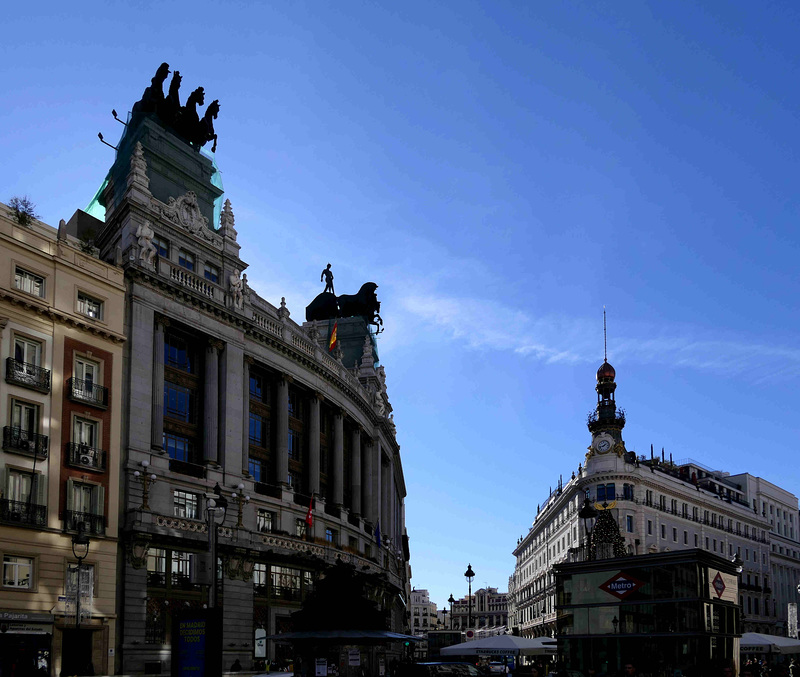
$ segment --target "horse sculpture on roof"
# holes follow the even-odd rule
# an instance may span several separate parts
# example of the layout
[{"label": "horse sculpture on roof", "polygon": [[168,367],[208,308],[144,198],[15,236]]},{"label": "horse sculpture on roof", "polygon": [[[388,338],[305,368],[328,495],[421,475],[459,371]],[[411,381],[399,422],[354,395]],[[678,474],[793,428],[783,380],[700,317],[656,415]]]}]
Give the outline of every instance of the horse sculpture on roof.
[{"label": "horse sculpture on roof", "polygon": [[306,308],[306,321],[313,321],[352,317],[363,317],[368,323],[379,327],[383,325],[383,321],[379,315],[380,303],[377,298],[376,291],[378,285],[372,282],[364,283],[356,295],[344,295],[336,296],[329,292],[324,292],[318,295]]}]

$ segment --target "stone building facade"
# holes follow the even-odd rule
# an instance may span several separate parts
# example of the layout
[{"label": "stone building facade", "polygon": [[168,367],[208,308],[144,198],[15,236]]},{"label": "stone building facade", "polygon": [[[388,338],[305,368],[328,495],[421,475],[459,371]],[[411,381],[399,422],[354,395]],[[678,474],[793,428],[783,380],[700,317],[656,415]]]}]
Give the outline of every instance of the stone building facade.
[{"label": "stone building facade", "polygon": [[748,473],[733,475],[725,471],[713,470],[691,459],[676,461],[650,452],[650,458],[627,451],[622,435],[626,414],[615,405],[615,369],[605,361],[597,372],[597,407],[588,421],[592,439],[584,462],[546,498],[527,534],[520,538],[513,552],[516,559],[514,574],[509,579],[510,622],[524,637],[551,635],[556,629],[554,564],[586,558],[586,525],[579,515],[587,495],[597,510],[609,510],[616,521],[629,555],[697,548],[731,559],[737,556],[742,560],[740,595],[744,631],[787,633],[789,604],[797,602],[796,586],[800,580],[800,535],[798,531],[798,498],[789,492]]},{"label": "stone building facade", "polygon": [[[125,673],[169,673],[175,610],[208,606],[213,570],[217,570],[216,606],[222,608],[224,668],[238,659],[246,669],[264,659],[288,659],[289,646],[262,638],[291,629],[291,618],[321,575],[337,560],[373,575],[369,594],[385,612],[389,629],[407,630],[406,602],[409,592],[408,547],[404,524],[405,481],[383,372],[374,355],[374,338],[362,317],[339,319],[339,332],[347,337],[347,351],[328,353],[329,322],[295,323],[286,304],[272,305],[248,286],[231,205],[223,196],[214,163],[147,115],[136,124],[129,124],[99,200],[105,211],[98,242],[103,257],[118,260],[124,271],[126,290],[122,488],[126,498],[121,522],[120,617],[122,628],[117,667]],[[227,511],[216,508],[218,562],[209,561],[209,499],[227,499]],[[388,661],[394,648],[375,649]],[[306,524],[310,505],[313,524]]]},{"label": "stone building facade", "polygon": [[[22,226],[8,207],[0,204],[0,345],[4,374],[0,386],[0,417],[3,433],[0,461],[0,558],[3,562],[0,595],[0,673],[32,674],[42,666],[50,674],[72,674],[84,670],[90,661],[98,672],[114,672],[113,653],[117,640],[116,591],[123,344],[124,284],[122,268],[100,261],[91,243],[74,238],[80,213],[57,230],[35,219]],[[90,538],[88,554],[82,565],[81,612],[78,620],[76,598],[78,575],[71,541],[80,528]]]},{"label": "stone building facade", "polygon": [[[505,633],[508,620],[507,593],[499,592],[497,588],[487,587],[473,591],[471,613],[472,611],[472,627],[478,637]],[[452,612],[453,629],[469,630],[469,597],[466,596],[454,602]]]}]

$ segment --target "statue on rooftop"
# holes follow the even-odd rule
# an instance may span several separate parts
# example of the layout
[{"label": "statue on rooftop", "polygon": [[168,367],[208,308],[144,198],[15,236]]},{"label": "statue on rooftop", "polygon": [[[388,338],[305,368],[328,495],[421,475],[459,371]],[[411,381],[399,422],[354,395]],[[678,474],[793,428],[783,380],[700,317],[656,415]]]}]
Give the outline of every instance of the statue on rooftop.
[{"label": "statue on rooftop", "polygon": [[197,110],[197,105],[204,105],[204,99],[205,95],[203,87],[199,87],[190,94],[185,104],[180,110],[175,125],[176,132],[184,138],[187,142],[191,143],[198,135],[200,123],[200,119]]},{"label": "statue on rooftop", "polygon": [[152,265],[155,256],[157,252],[156,248],[152,241],[155,234],[152,228],[149,220],[145,220],[144,223],[139,225],[136,232],[136,235],[139,247],[139,260],[148,265]]},{"label": "statue on rooftop", "polygon": [[145,113],[158,112],[160,107],[164,101],[163,84],[170,72],[168,64],[165,62],[160,65],[151,81],[151,85],[145,89],[141,99],[133,105],[132,113]]},{"label": "statue on rooftop", "polygon": [[181,107],[179,92],[182,79],[180,72],[176,70],[173,74],[168,93],[162,105],[159,110],[159,116],[164,124],[169,126],[173,126],[179,114]]},{"label": "statue on rooftop", "polygon": [[328,292],[335,294],[334,290],[333,281],[334,277],[331,269],[331,265],[332,264],[328,263],[326,268],[322,271],[321,275],[320,280],[321,281],[325,278],[326,285],[323,293]]}]

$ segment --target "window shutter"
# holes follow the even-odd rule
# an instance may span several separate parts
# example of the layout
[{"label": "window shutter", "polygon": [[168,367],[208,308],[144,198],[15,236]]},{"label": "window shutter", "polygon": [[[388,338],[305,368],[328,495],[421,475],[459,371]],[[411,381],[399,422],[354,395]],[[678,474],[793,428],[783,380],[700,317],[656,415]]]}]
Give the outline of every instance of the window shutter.
[{"label": "window shutter", "polygon": [[67,481],[66,511],[74,511],[73,505],[74,483],[73,479],[69,478]]},{"label": "window shutter", "polygon": [[105,488],[102,486],[98,486],[96,489],[95,515],[104,515],[104,506]]},{"label": "window shutter", "polygon": [[0,498],[8,498],[8,489],[6,485],[6,471],[5,467],[0,467]]},{"label": "window shutter", "polygon": [[36,473],[37,495],[37,505],[47,506],[48,482],[48,476],[41,473]]}]

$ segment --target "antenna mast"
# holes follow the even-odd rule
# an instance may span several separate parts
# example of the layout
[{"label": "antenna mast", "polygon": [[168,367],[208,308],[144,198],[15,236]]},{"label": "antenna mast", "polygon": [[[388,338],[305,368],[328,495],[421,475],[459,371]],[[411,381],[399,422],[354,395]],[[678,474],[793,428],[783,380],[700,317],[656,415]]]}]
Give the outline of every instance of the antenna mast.
[{"label": "antenna mast", "polygon": [[604,305],[604,362],[607,362],[607,340],[606,319],[606,309]]}]

